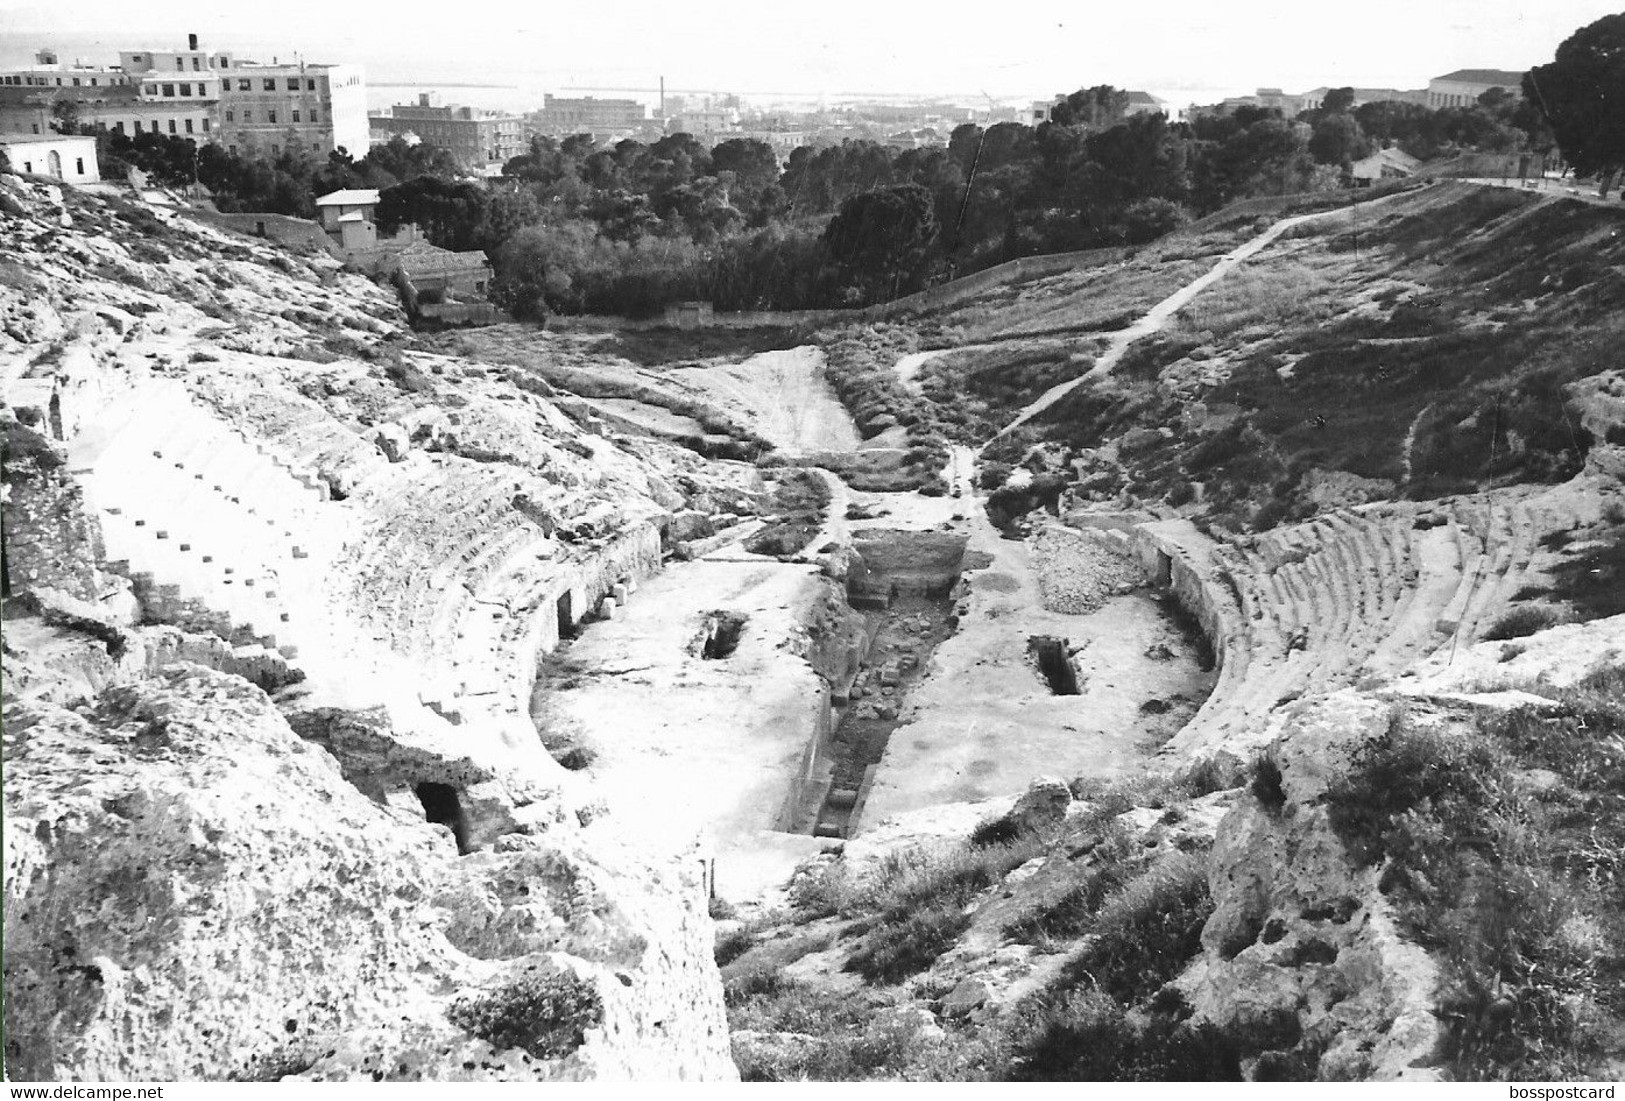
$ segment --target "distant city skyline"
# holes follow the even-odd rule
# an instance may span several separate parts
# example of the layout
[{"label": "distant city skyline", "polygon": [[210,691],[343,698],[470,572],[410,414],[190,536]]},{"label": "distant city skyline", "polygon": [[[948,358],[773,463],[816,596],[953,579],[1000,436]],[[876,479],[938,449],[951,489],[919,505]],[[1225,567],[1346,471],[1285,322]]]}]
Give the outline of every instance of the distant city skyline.
[{"label": "distant city skyline", "polygon": [[1555,0],[1541,5],[1503,0],[1369,0],[1355,9],[1308,4],[1283,17],[1283,6],[1261,0],[1182,1],[1087,10],[1074,3],[1009,0],[997,5],[888,5],[848,0],[785,7],[723,0],[699,8],[634,0],[607,9],[467,0],[453,8],[364,0],[346,5],[290,0],[258,10],[193,0],[139,6],[116,0],[59,0],[48,5],[0,2],[0,63],[24,63],[40,45],[57,45],[66,59],[110,64],[120,47],[172,45],[197,32],[205,45],[257,56],[360,63],[371,81],[432,87],[435,83],[482,83],[577,94],[571,88],[652,89],[663,75],[669,88],[712,88],[766,101],[884,95],[987,97],[1003,102],[1038,99],[1100,83],[1150,91],[1177,108],[1276,86],[1293,93],[1320,86],[1423,87],[1430,77],[1463,67],[1521,69],[1547,60],[1572,31],[1618,9],[1618,0]]}]

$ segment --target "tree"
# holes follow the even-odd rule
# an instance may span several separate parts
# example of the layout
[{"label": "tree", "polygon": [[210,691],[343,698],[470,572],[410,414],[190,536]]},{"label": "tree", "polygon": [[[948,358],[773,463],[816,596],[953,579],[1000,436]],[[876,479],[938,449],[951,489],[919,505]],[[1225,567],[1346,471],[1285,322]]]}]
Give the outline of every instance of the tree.
[{"label": "tree", "polygon": [[1325,115],[1315,126],[1309,141],[1309,150],[1317,164],[1348,165],[1367,156],[1372,152],[1373,144],[1364,133],[1355,117],[1345,111]]},{"label": "tree", "polygon": [[1599,176],[1600,194],[1606,195],[1617,173],[1625,166],[1625,13],[1606,16],[1577,31],[1558,46],[1554,61],[1526,72],[1523,83],[1524,96],[1537,106],[1548,120],[1562,154],[1578,174]]},{"label": "tree", "polygon": [[1188,184],[1185,171],[1184,146],[1161,113],[1137,115],[1118,126],[1088,138],[1085,144],[1091,168],[1086,173],[1088,195],[1094,203],[1125,206],[1138,200],[1153,198],[1180,199],[1186,194]]},{"label": "tree", "polygon": [[404,181],[427,175],[453,180],[462,174],[448,150],[424,144],[410,144],[401,135],[395,135],[389,142],[372,147],[360,164],[363,171],[372,170],[387,173],[393,180]]},{"label": "tree", "polygon": [[1354,107],[1355,93],[1353,87],[1343,87],[1328,90],[1321,103],[1321,111],[1328,113],[1346,112]]},{"label": "tree", "polygon": [[1126,115],[1129,97],[1127,92],[1108,85],[1101,85],[1073,92],[1051,109],[1050,121],[1059,126],[1083,126],[1093,131],[1108,129],[1122,121]]},{"label": "tree", "polygon": [[1175,203],[1162,198],[1150,198],[1129,205],[1122,214],[1122,231],[1125,242],[1129,244],[1143,244],[1171,232],[1186,223],[1187,219],[1183,209]]},{"label": "tree", "polygon": [[483,188],[474,184],[447,181],[433,176],[420,176],[381,192],[376,216],[381,233],[392,234],[401,226],[410,223],[418,224],[432,244],[456,251],[465,251],[478,247],[480,231],[484,223],[487,195]]},{"label": "tree", "polygon": [[919,185],[910,183],[866,192],[848,199],[825,229],[824,240],[833,259],[849,268],[872,291],[888,286],[894,294],[907,276],[914,273],[918,263],[938,232],[931,193]]},{"label": "tree", "polygon": [[518,318],[545,321],[550,307],[566,301],[574,289],[574,281],[569,273],[573,261],[591,248],[591,229],[584,226],[553,228],[533,225],[518,230],[495,254],[496,279],[492,289],[492,299]]},{"label": "tree", "polygon": [[769,145],[757,139],[729,139],[718,144],[711,151],[712,172],[723,182],[731,204],[755,220],[762,208],[762,200],[778,182],[779,173],[777,159]]},{"label": "tree", "polygon": [[75,134],[79,133],[80,115],[80,104],[72,98],[63,97],[54,100],[51,105],[51,128],[61,134]]},{"label": "tree", "polygon": [[1371,138],[1385,147],[1395,145],[1410,154],[1424,160],[1431,159],[1437,148],[1434,124],[1435,112],[1421,104],[1406,101],[1382,100],[1363,104],[1354,110],[1354,116],[1363,131]]},{"label": "tree", "polygon": [[1194,188],[1200,209],[1212,210],[1234,199],[1247,196],[1283,194],[1305,189],[1314,178],[1314,167],[1299,125],[1282,121],[1277,113],[1259,118],[1250,125],[1206,151],[1200,161]]}]

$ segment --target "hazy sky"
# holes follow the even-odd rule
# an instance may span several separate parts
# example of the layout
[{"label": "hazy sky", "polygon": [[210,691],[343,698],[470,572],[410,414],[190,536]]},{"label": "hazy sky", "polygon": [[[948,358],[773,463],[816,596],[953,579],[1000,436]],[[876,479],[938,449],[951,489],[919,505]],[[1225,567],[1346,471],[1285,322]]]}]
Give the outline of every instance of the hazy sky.
[{"label": "hazy sky", "polygon": [[1180,103],[1272,85],[1296,92],[1320,85],[1423,87],[1428,77],[1461,67],[1522,68],[1549,60],[1558,42],[1581,26],[1619,9],[1620,0],[1363,0],[1359,2],[1232,0],[1094,3],[1011,0],[897,3],[886,0],[718,0],[710,3],[634,0],[604,3],[480,0],[423,4],[391,0],[279,0],[259,5],[203,0],[53,0],[49,3],[0,0],[0,52],[9,63],[56,36],[66,53],[105,63],[119,45],[171,45],[195,30],[207,45],[323,60],[358,60],[374,81],[407,79],[518,82],[556,88],[585,85],[652,86],[663,73],[670,88],[701,87],[753,93],[934,92],[1034,98],[1097,83],[1148,89]]}]

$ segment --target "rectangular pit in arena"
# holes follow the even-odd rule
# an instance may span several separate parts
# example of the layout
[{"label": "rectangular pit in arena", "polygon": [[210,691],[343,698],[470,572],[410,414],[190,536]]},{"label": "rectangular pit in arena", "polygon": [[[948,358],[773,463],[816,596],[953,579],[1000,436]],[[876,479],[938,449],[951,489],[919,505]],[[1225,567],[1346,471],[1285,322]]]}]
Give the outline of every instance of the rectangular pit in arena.
[{"label": "rectangular pit in arena", "polygon": [[[1116,524],[1079,546],[1086,533],[1040,531],[1024,541],[1000,538],[996,532],[973,529],[953,603],[954,629],[933,652],[931,673],[910,689],[907,711],[893,729],[848,823],[846,836],[858,836],[896,815],[935,806],[975,802],[1019,794],[1035,776],[1110,778],[1137,774],[1206,700],[1216,676],[1202,654],[1206,642],[1171,614],[1157,583],[1160,563],[1115,531],[1128,525]],[[1177,558],[1167,565],[1174,588],[1185,578]]]},{"label": "rectangular pit in arena", "polygon": [[866,529],[855,536],[853,545],[857,556],[849,570],[847,578],[848,599],[854,607],[865,609],[886,608],[897,595],[914,595],[946,600],[962,574],[967,536],[948,532],[915,532],[884,529]]},{"label": "rectangular pit in arena", "polygon": [[900,725],[910,690],[925,676],[932,653],[955,629],[953,600],[965,566],[967,535],[950,533],[867,529],[856,536],[846,578],[847,602],[864,616],[863,639],[851,668],[831,678],[830,712],[796,774],[778,827],[785,831],[832,838],[847,837],[859,815],[892,731]]}]

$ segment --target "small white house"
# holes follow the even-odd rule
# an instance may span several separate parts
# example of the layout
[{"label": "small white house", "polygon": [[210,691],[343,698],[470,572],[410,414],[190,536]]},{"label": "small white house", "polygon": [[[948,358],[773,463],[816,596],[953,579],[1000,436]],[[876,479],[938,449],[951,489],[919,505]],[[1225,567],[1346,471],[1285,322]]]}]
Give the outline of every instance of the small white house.
[{"label": "small white house", "polygon": [[72,184],[97,183],[101,180],[97,158],[95,138],[90,136],[51,134],[0,134],[0,144],[14,172],[51,177]]},{"label": "small white house", "polygon": [[375,213],[380,197],[379,189],[344,189],[321,196],[316,200],[318,220],[324,230],[339,248],[347,254],[370,249],[377,245]]},{"label": "small white house", "polygon": [[1368,186],[1386,179],[1408,178],[1414,174],[1421,162],[1417,159],[1396,148],[1378,150],[1371,155],[1352,164],[1350,174],[1356,186]]}]

